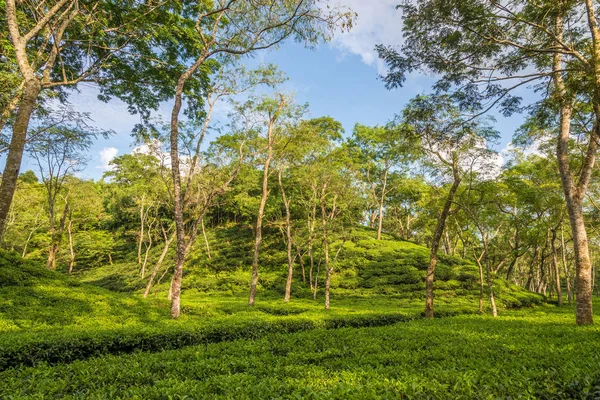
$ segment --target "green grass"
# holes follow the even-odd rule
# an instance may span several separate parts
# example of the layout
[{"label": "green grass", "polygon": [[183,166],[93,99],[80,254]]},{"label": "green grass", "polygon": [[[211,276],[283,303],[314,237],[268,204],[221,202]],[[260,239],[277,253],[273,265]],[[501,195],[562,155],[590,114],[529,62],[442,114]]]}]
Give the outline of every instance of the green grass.
[{"label": "green grass", "polygon": [[442,399],[551,398],[596,398],[600,393],[600,327],[576,327],[573,321],[573,309],[569,307],[539,306],[525,311],[510,311],[496,319],[486,316],[461,316],[432,320],[417,320],[378,328],[345,328],[280,334],[271,333],[255,340],[240,340],[189,347],[157,353],[142,352],[119,356],[109,355],[57,366],[41,365],[31,368],[10,369],[0,373],[0,398],[77,398],[94,399],[117,398],[125,399],[248,398],[438,398]]},{"label": "green grass", "polygon": [[[396,239],[389,235],[383,235],[383,240],[376,240],[376,232],[372,229],[358,226],[351,231],[335,265],[332,281],[333,293],[344,296],[376,297],[380,296],[422,300],[425,287],[424,281],[429,259],[429,249],[413,243]],[[251,228],[241,225],[230,225],[207,230],[212,258],[207,257],[203,240],[199,239],[190,255],[184,270],[183,289],[207,293],[245,295],[248,289],[252,259],[253,236]],[[145,287],[147,280],[140,277],[134,254],[130,252],[115,258],[115,264],[92,268],[79,268],[74,276],[76,280],[115,291],[136,292]],[[472,262],[451,256],[440,255],[436,271],[436,296],[441,297],[478,296],[478,269]],[[259,289],[266,296],[282,296],[287,276],[287,259],[280,232],[266,229],[260,255],[260,272]],[[543,299],[499,278],[496,283],[500,299],[508,306],[517,307],[539,302]],[[292,295],[296,298],[308,298],[312,296],[307,283],[303,282],[299,262],[296,262]],[[169,279],[164,279],[156,289],[160,295],[168,290]],[[152,261],[156,259],[161,250],[160,246],[152,249],[148,269],[153,267]],[[324,268],[319,269],[319,283],[322,287],[324,280]],[[322,254],[315,250],[315,264],[319,264]],[[172,264],[173,251],[168,256],[164,266]],[[341,245],[342,241],[334,241],[332,248]],[[309,259],[305,256],[304,263],[308,270]]]},{"label": "green grass", "polygon": [[[355,365],[357,353],[346,354],[344,348],[364,353],[366,363],[374,352],[367,339],[372,333],[375,347],[386,349],[379,341],[394,340],[395,332],[402,332],[422,318],[423,302],[423,278],[427,263],[427,251],[422,247],[388,237],[380,242],[373,239],[373,231],[356,229],[336,268],[332,293],[332,310],[324,311],[322,291],[315,302],[300,276],[296,276],[291,304],[284,304],[282,298],[284,271],[280,259],[284,254],[273,237],[267,239],[261,267],[261,285],[255,308],[247,306],[247,283],[250,278],[243,251],[247,236],[240,227],[230,227],[225,234],[232,237],[229,244],[218,230],[212,234],[224,244],[213,246],[213,265],[210,269],[204,258],[195,252],[186,268],[181,319],[171,321],[164,283],[147,299],[143,299],[139,290],[144,285],[133,262],[123,259],[112,265],[83,269],[75,276],[49,272],[32,260],[22,260],[15,254],[0,252],[0,369],[1,373],[0,399],[12,396],[104,398],[175,398],[190,391],[193,399],[212,392],[225,397],[272,397],[309,396],[313,389],[325,396],[344,397],[344,390],[363,395],[413,393],[390,377],[371,375]],[[436,292],[436,316],[446,317],[478,314],[478,293],[473,264],[453,257],[441,257]],[[512,308],[539,305],[543,299],[498,279],[496,286],[501,314],[513,315]],[[208,369],[202,381],[184,375],[190,355],[208,358]],[[451,323],[443,321],[430,330],[448,338],[456,338]],[[338,363],[347,358],[348,371],[341,375],[327,366],[330,358]],[[253,376],[235,366],[271,363]],[[424,332],[404,331],[413,343],[430,340]],[[326,354],[295,359],[296,343],[310,354],[321,351]],[[173,374],[162,372],[162,356],[173,369]],[[390,386],[369,383],[372,379],[397,382]],[[281,343],[275,352],[262,354],[263,346],[271,347]],[[149,373],[157,373],[158,387],[152,387]],[[362,328],[386,326],[392,330],[370,331]],[[464,319],[469,326],[488,319]],[[320,351],[310,349],[313,343],[322,343]],[[243,249],[230,249],[233,241]],[[338,343],[348,342],[343,349],[336,347]],[[231,258],[237,260],[231,266],[226,263]],[[404,362],[405,355],[399,353],[398,360]],[[420,390],[413,381],[411,390]],[[120,370],[123,378],[114,379]],[[104,362],[115,364],[106,369]],[[357,347],[349,342],[356,339]]]},{"label": "green grass", "polygon": [[[112,292],[104,288],[79,282],[71,277],[47,271],[30,261],[25,261],[11,253],[0,253],[0,341],[0,370],[21,365],[35,365],[41,362],[63,363],[105,354],[122,354],[141,350],[156,351],[181,348],[202,343],[261,337],[272,332],[293,332],[323,328],[379,326],[420,318],[423,307],[423,299],[416,296],[382,295],[373,291],[358,292],[353,296],[333,290],[331,311],[324,310],[321,294],[317,301],[306,297],[293,297],[291,304],[284,304],[279,293],[262,288],[255,307],[247,307],[247,291],[207,291],[196,288],[188,288],[183,292],[182,317],[175,322],[169,318],[169,305],[165,291],[160,291],[144,300],[139,293]],[[437,316],[445,316],[477,312],[477,298],[473,296],[445,296],[436,298]],[[239,277],[245,272],[237,271]]]}]

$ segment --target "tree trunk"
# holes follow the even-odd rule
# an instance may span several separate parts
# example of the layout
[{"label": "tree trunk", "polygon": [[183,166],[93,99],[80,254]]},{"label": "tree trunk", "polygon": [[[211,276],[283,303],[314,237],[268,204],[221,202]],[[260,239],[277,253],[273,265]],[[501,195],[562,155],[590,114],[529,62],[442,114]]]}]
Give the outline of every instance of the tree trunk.
[{"label": "tree trunk", "polygon": [[205,230],[204,217],[202,217],[201,220],[201,226],[204,239],[207,252],[207,255],[208,259],[211,259],[210,247],[206,232]]},{"label": "tree trunk", "polygon": [[443,234],[447,217],[448,217],[454,196],[461,182],[461,179],[459,175],[457,162],[454,162],[453,169],[454,180],[447,197],[441,213],[438,219],[437,224],[431,244],[430,259],[427,271],[426,280],[426,292],[425,317],[430,318],[434,318],[434,276],[437,263],[437,255],[439,248],[441,238]]},{"label": "tree trunk", "polygon": [[154,225],[149,223],[147,235],[148,233],[148,244],[147,244],[143,262],[141,268],[141,278],[144,279],[145,277],[145,271],[148,259],[150,249],[151,249],[153,244],[151,230],[151,225]]},{"label": "tree trunk", "polygon": [[545,286],[547,277],[546,270],[546,252],[548,248],[549,240],[549,235],[548,233],[544,247],[541,252],[540,261],[540,269],[539,267],[540,275],[539,280],[536,286],[536,292],[541,294],[545,290]]},{"label": "tree trunk", "polygon": [[39,211],[37,215],[36,213],[36,217],[33,228],[30,232],[27,238],[23,248],[22,254],[22,258],[25,258],[27,251],[28,245],[32,238],[35,233],[39,227],[38,222],[39,216],[40,218],[40,214]]},{"label": "tree trunk", "polygon": [[164,236],[165,238],[165,244],[160,256],[151,275],[147,285],[143,297],[147,298],[151,288],[154,280],[168,252],[171,243],[175,238],[175,233],[171,237],[167,239],[166,232]]},{"label": "tree trunk", "polygon": [[140,229],[138,243],[137,258],[138,256],[138,267],[141,267],[142,263],[142,247],[144,239],[144,207],[143,198],[142,201],[140,209]]},{"label": "tree trunk", "polygon": [[9,212],[16,187],[20,169],[29,123],[36,106],[37,99],[41,91],[41,84],[37,78],[32,78],[26,82],[22,97],[21,97],[13,126],[12,136],[0,185],[0,241],[4,234],[6,220]]},{"label": "tree trunk", "polygon": [[314,232],[316,217],[316,199],[313,204],[312,211],[312,219],[310,215],[308,219],[307,219],[309,231],[308,243],[307,244],[308,248],[309,260],[310,263],[309,274],[310,289],[313,290],[313,279],[314,263],[313,244],[314,236]]},{"label": "tree trunk", "polygon": [[301,268],[303,283],[306,283],[306,275],[304,262],[303,258],[304,254],[302,253],[302,249],[298,249],[297,252],[297,257],[298,257]]},{"label": "tree trunk", "polygon": [[444,251],[446,255],[450,255],[452,251],[452,246],[449,235],[448,231],[446,230],[444,233]]},{"label": "tree trunk", "polygon": [[[600,82],[600,50],[598,46],[600,39],[594,14],[594,8],[592,0],[586,0],[588,19],[593,36],[593,51],[596,92],[594,99],[594,111],[596,115],[596,120],[590,138],[587,151],[581,168],[579,181],[575,185],[571,172],[569,162],[569,145],[571,121],[573,110],[573,100],[567,97],[566,87],[561,72],[563,66],[562,53],[555,53],[553,57],[553,78],[560,104],[560,127],[556,150],[562,185],[566,201],[572,233],[577,280],[576,317],[577,325],[593,324],[591,276],[591,264],[589,256],[588,239],[583,215],[582,204],[595,162],[600,125]],[[558,40],[562,40],[564,27],[562,15],[557,15],[556,20],[556,35]]]},{"label": "tree trunk", "polygon": [[477,262],[479,271],[479,282],[480,286],[479,295],[479,312],[483,314],[484,312],[483,293],[484,295],[484,281],[483,268],[481,262],[482,254],[478,257],[474,254],[476,262]]},{"label": "tree trunk", "polygon": [[330,309],[330,296],[331,276],[331,272],[332,272],[329,266],[329,251],[328,244],[324,244],[325,262],[325,268],[326,272],[325,285],[325,309],[328,310]]},{"label": "tree trunk", "polygon": [[319,259],[319,263],[317,265],[317,272],[315,276],[313,290],[313,298],[316,302],[318,290],[318,279],[320,272],[320,267],[322,259]]},{"label": "tree trunk", "polygon": [[497,309],[495,301],[495,297],[493,287],[493,279],[490,262],[488,247],[487,238],[481,229],[480,231],[484,247],[484,257],[486,265],[486,274],[488,289],[488,293],[490,298],[490,302],[492,307],[492,313],[493,317],[497,317],[498,313],[497,314]]},{"label": "tree trunk", "polygon": [[289,302],[291,295],[291,288],[293,277],[293,264],[294,264],[292,256],[293,245],[292,236],[291,223],[290,204],[285,192],[282,181],[282,175],[283,169],[281,168],[278,173],[278,180],[281,192],[286,213],[286,225],[287,247],[288,273],[286,283],[285,293],[284,300],[285,303]]},{"label": "tree trunk", "polygon": [[572,213],[573,217],[570,216],[573,233],[573,242],[575,253],[576,275],[576,320],[579,325],[589,324],[593,324],[592,299],[591,264],[589,256],[587,233],[585,227],[581,205],[578,205]]},{"label": "tree trunk", "polygon": [[383,182],[382,190],[380,199],[379,206],[378,225],[377,240],[381,240],[383,221],[383,210],[385,199],[386,189],[387,185],[387,181],[388,171],[389,169],[386,165]]},{"label": "tree trunk", "polygon": [[72,220],[70,219],[67,227],[69,242],[70,257],[69,268],[69,275],[72,274],[73,269],[74,265],[75,256],[73,244],[72,227]]},{"label": "tree trunk", "polygon": [[[331,275],[331,271],[329,263],[329,244],[327,232],[327,226],[325,214],[325,208],[322,204],[322,220],[323,240],[323,244],[325,267],[326,276],[325,279],[325,309],[328,310],[330,309],[330,293]],[[315,291],[316,294],[316,288]]]},{"label": "tree trunk", "polygon": [[[171,301],[171,314],[172,318],[178,318],[180,315],[180,297],[183,268],[185,261],[185,230],[183,218],[183,209],[181,187],[181,178],[179,162],[178,141],[178,118],[182,103],[183,86],[187,79],[192,75],[193,71],[188,70],[181,76],[178,82],[176,90],[175,103],[172,111],[171,120],[170,146],[171,166],[173,178],[173,188],[174,216],[176,231],[176,255],[175,266],[169,293],[169,298]],[[186,77],[186,72],[189,72],[188,76]]]},{"label": "tree trunk", "polygon": [[557,297],[558,299],[558,306],[562,306],[563,302],[562,297],[562,292],[560,275],[557,251],[555,243],[557,236],[555,228],[552,232],[552,236],[551,245],[553,257],[553,264],[555,277]]},{"label": "tree trunk", "polygon": [[537,258],[539,248],[536,244],[534,250],[531,261],[529,265],[530,266],[528,274],[527,283],[526,281],[525,287],[530,291],[534,291],[534,286],[533,288],[534,282],[533,283],[534,275],[534,269],[535,261]]},{"label": "tree trunk", "polygon": [[56,268],[56,255],[59,249],[63,233],[65,228],[66,220],[69,210],[68,202],[66,203],[59,225],[58,230],[55,230],[53,224],[52,225],[51,242],[46,268],[54,271]]},{"label": "tree trunk", "polygon": [[273,127],[271,123],[268,129],[268,149],[267,156],[264,163],[263,168],[262,194],[257,217],[255,231],[255,240],[253,257],[250,293],[248,303],[250,306],[254,306],[259,276],[258,268],[260,247],[262,242],[262,223],[264,216],[264,212],[269,193],[268,186],[269,169],[273,153],[272,130]]},{"label": "tree trunk", "polygon": [[561,225],[561,252],[563,268],[565,273],[567,292],[568,305],[572,305],[572,296],[573,298],[572,286],[570,280],[570,276],[567,265],[566,256],[566,250],[564,236],[564,231]]}]

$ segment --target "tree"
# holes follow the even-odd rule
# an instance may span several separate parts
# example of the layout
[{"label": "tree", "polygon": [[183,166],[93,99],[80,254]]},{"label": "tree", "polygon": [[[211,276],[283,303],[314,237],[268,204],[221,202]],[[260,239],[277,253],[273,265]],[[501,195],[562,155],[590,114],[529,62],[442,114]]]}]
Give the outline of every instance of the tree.
[{"label": "tree", "polygon": [[425,316],[432,319],[434,315],[434,277],[440,243],[446,224],[446,220],[451,213],[454,199],[465,173],[481,166],[489,153],[488,142],[499,135],[481,120],[465,118],[460,110],[450,96],[445,95],[431,97],[419,96],[411,100],[403,112],[403,122],[409,127],[405,134],[416,136],[419,140],[419,148],[426,158],[434,173],[443,178],[451,177],[451,184],[438,217],[436,226],[431,243],[429,264],[426,277],[426,297]]},{"label": "tree", "polygon": [[[331,150],[325,158],[321,159],[319,164],[315,182],[318,190],[317,200],[320,210],[321,228],[325,275],[325,309],[330,310],[330,294],[331,280],[337,259],[343,248],[346,238],[343,233],[353,224],[357,222],[357,207],[361,202],[360,191],[356,186],[356,169],[351,160],[347,155],[349,150],[342,145]],[[342,240],[332,260],[330,254],[333,233],[341,234]]]},{"label": "tree", "polygon": [[382,127],[368,127],[357,123],[354,128],[352,139],[352,145],[357,148],[360,161],[359,165],[363,166],[363,176],[369,187],[374,202],[377,206],[377,239],[380,241],[383,228],[384,210],[387,196],[391,190],[388,185],[388,178],[392,172],[399,173],[398,169],[406,165],[410,157],[409,149],[411,144],[406,142],[409,137],[402,134],[402,128],[392,124]]},{"label": "tree", "polygon": [[[82,126],[78,121],[73,125],[63,124],[44,128],[41,134],[35,135],[36,140],[30,143],[27,150],[31,157],[36,160],[39,174],[43,184],[46,189],[49,225],[50,243],[46,267],[51,270],[56,270],[56,254],[59,249],[69,211],[68,193],[63,193],[65,180],[70,175],[80,170],[85,165],[86,160],[82,153],[90,147],[94,139],[100,136],[107,136],[111,133],[97,130],[87,126]],[[56,214],[56,206],[60,195],[65,205],[57,227]]]},{"label": "tree", "polygon": [[[11,43],[3,41],[2,57],[6,62],[7,73],[2,67],[2,79],[9,82],[8,90],[3,92],[0,130],[8,121],[10,126],[10,142],[0,190],[0,236],[3,232],[6,217],[12,201],[31,118],[36,110],[43,108],[45,99],[56,99],[64,103],[68,96],[67,90],[85,82],[94,82],[100,90],[100,100],[107,101],[114,95],[128,103],[130,112],[139,112],[145,120],[151,110],[157,109],[160,103],[173,95],[173,78],[181,73],[180,62],[196,57],[199,46],[190,32],[194,30],[194,20],[189,18],[190,7],[171,2],[117,1],[84,2],[72,0],[18,2],[14,0],[8,0],[0,5]],[[202,79],[193,79],[188,86],[187,92],[198,92],[203,88]],[[178,30],[162,30],[162,24],[180,26]]]},{"label": "tree", "polygon": [[[321,193],[321,177],[324,163],[328,157],[341,143],[344,131],[341,123],[330,117],[322,117],[300,122],[298,129],[303,140],[299,153],[297,175],[298,179],[299,195],[298,202],[306,216],[306,237],[303,244],[297,247],[305,247],[309,258],[309,282],[315,298],[317,294],[317,277],[314,273],[315,265],[315,243],[317,239],[318,227],[321,223],[319,213],[321,206],[319,201]],[[302,254],[302,250],[298,248],[298,252]]]},{"label": "tree", "polygon": [[179,121],[183,100],[184,89],[189,80],[199,71],[207,67],[210,60],[226,55],[239,56],[250,54],[281,44],[286,39],[291,37],[308,44],[316,43],[320,38],[325,38],[328,30],[339,24],[343,27],[351,25],[352,15],[334,10],[328,14],[313,1],[301,0],[262,0],[254,2],[244,2],[233,0],[219,0],[211,3],[201,3],[197,15],[195,29],[201,44],[201,52],[180,76],[175,87],[175,99],[171,113],[170,128],[170,149],[173,180],[174,216],[176,227],[176,237],[177,245],[175,270],[172,289],[173,296],[171,310],[171,315],[176,319],[180,314],[180,290],[183,267],[185,260],[185,237],[183,215],[183,204],[181,184],[181,172],[179,154]]},{"label": "tree", "polygon": [[[516,89],[529,85],[541,93],[542,100],[531,108],[539,125],[551,128],[554,133],[560,175],[574,242],[577,276],[577,303],[576,320],[578,324],[591,324],[593,320],[591,283],[592,273],[586,227],[583,212],[583,203],[595,163],[600,132],[600,32],[596,16],[596,4],[591,0],[579,2],[547,0],[539,2],[490,2],[482,0],[427,0],[415,5],[407,0],[400,7],[404,14],[404,43],[400,49],[378,45],[379,54],[391,68],[384,81],[389,88],[401,86],[409,71],[426,70],[442,76],[436,84],[437,89],[445,91],[455,88],[463,102],[485,106],[484,112],[498,105],[507,116],[520,109],[521,99],[513,94]],[[568,150],[572,136],[578,136],[587,147],[579,168],[573,169],[570,164],[572,158]],[[573,108],[587,105],[585,112],[574,113]]]},{"label": "tree", "polygon": [[[170,206],[170,200],[164,180],[169,178],[166,162],[155,142],[149,142],[142,150],[140,149],[132,154],[127,154],[114,158],[110,163],[111,169],[104,174],[104,178],[110,180],[112,190],[110,201],[122,216],[121,227],[130,229],[131,225],[135,226],[137,246],[137,262],[141,277],[145,278],[145,271],[148,260],[148,254],[152,245],[153,230],[160,232],[164,217],[165,210]],[[145,255],[142,254],[145,245]]]},{"label": "tree", "polygon": [[[191,118],[187,125],[180,122],[176,128],[176,139],[182,142],[183,148],[181,152],[190,161],[183,186],[181,182],[180,153],[179,144],[175,144],[177,151],[173,152],[174,134],[172,122],[168,128],[170,145],[169,160],[172,180],[169,185],[174,209],[175,232],[177,241],[176,264],[171,287],[172,313],[175,318],[180,312],[180,296],[183,264],[194,241],[199,227],[204,227],[204,217],[215,199],[224,193],[240,171],[245,156],[243,153],[247,137],[252,131],[254,122],[242,115],[235,116],[231,127],[233,132],[216,141],[209,153],[218,158],[212,159],[200,150],[210,126],[211,117],[217,102],[254,90],[262,85],[273,87],[287,79],[272,65],[262,66],[254,70],[248,70],[235,64],[235,57],[221,58],[221,64],[217,69],[212,83],[208,85],[206,96],[207,110],[202,120]],[[187,214],[192,222],[189,226],[188,241],[180,246],[180,239],[185,240],[186,235],[184,220],[178,226],[178,216],[184,217],[183,210],[188,210]],[[161,139],[166,136],[157,132],[155,126],[150,126],[150,132]],[[234,169],[218,168],[227,164],[234,165]],[[193,198],[194,193],[200,198]],[[237,163],[232,159],[237,157]],[[241,121],[234,121],[239,117]]]},{"label": "tree", "polygon": [[264,160],[262,166],[262,177],[261,196],[255,226],[255,239],[253,255],[251,284],[248,305],[254,306],[259,275],[259,254],[262,241],[262,228],[265,208],[269,194],[268,182],[272,163],[275,156],[274,152],[277,144],[284,138],[282,136],[286,129],[286,125],[298,120],[304,111],[303,107],[294,106],[292,97],[279,93],[273,97],[265,97],[261,99],[250,99],[243,108],[254,114],[253,120],[257,121],[256,132],[264,142]]}]

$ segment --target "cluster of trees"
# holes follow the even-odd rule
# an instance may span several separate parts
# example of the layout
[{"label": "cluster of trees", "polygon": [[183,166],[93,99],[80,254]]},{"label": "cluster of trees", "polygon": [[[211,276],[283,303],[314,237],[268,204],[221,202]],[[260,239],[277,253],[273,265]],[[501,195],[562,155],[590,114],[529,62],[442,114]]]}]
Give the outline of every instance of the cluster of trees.
[{"label": "cluster of trees", "polygon": [[[187,2],[85,2],[74,0],[23,2],[8,0],[0,5],[6,31],[0,52],[2,82],[8,89],[0,96],[2,134],[6,163],[0,186],[0,233],[5,244],[29,255],[34,241],[46,251],[48,268],[54,269],[65,235],[69,243],[69,271],[75,263],[77,243],[86,235],[105,245],[103,256],[111,263],[111,233],[126,225],[136,231],[137,260],[142,276],[150,275],[146,294],[158,276],[171,275],[171,315],[179,317],[182,271],[199,234],[204,235],[207,257],[211,257],[204,227],[233,221],[251,223],[255,237],[249,304],[254,304],[259,277],[263,227],[279,226],[288,257],[285,301],[289,301],[296,264],[316,294],[314,249],[323,254],[326,305],[328,309],[330,277],[350,226],[363,223],[374,227],[380,240],[384,231],[428,246],[431,250],[426,280],[426,315],[433,318],[436,258],[440,251],[472,259],[480,267],[481,303],[486,292],[495,315],[494,279],[500,275],[539,293],[555,293],[560,305],[565,289],[568,301],[577,300],[577,323],[591,324],[594,275],[590,249],[596,248],[598,204],[595,161],[600,133],[600,35],[594,3],[550,0],[505,2],[432,0],[402,3],[405,42],[400,46],[376,48],[390,70],[383,79],[389,88],[401,87],[410,72],[424,70],[440,76],[432,94],[416,96],[387,126],[357,126],[346,136],[339,122],[329,117],[306,119],[307,108],[279,89],[285,78],[273,65],[247,70],[240,58],[292,39],[311,45],[327,39],[335,28],[350,28],[355,14],[307,0],[282,0]],[[67,104],[69,89],[90,81],[100,89],[100,100],[121,99],[142,118],[134,133],[140,147],[131,154],[116,158],[104,182],[83,182],[72,175],[86,162],[82,156],[96,137],[111,134],[94,129],[86,115],[73,112]],[[498,135],[486,113],[496,107],[506,115],[527,110],[529,117],[515,138],[524,146],[536,144],[537,153],[514,149],[508,162],[500,163],[491,148]],[[218,126],[212,114],[220,100],[232,103],[227,125]],[[38,162],[37,175],[18,173],[24,151]],[[528,87],[543,95],[538,102],[523,105],[515,90]],[[167,123],[153,118],[153,111],[165,100],[173,106]],[[175,265],[161,266],[173,242],[175,246]],[[164,249],[150,265],[149,250],[160,243]],[[207,134],[220,130],[215,140],[206,145]],[[12,200],[15,196],[30,196],[28,203]]]},{"label": "cluster of trees", "polygon": [[172,173],[172,193],[177,249],[177,257],[173,283],[172,315],[176,318],[180,312],[179,297],[183,264],[194,235],[186,237],[184,218],[185,192],[182,188],[179,147],[182,136],[180,132],[180,114],[184,105],[186,117],[192,122],[208,121],[204,107],[211,91],[208,87],[212,76],[227,65],[238,65],[242,56],[278,45],[290,38],[311,45],[328,38],[333,29],[350,27],[354,16],[351,12],[319,5],[315,0],[265,0],[251,1],[225,0],[189,2],[132,2],[61,0],[23,3],[9,0],[0,4],[4,34],[2,40],[2,79],[8,88],[2,92],[2,130],[9,129],[6,142],[6,163],[0,186],[0,232],[4,232],[16,187],[21,162],[29,134],[30,122],[51,107],[51,99],[66,103],[69,90],[84,82],[93,82],[100,90],[100,100],[108,101],[112,96],[125,100],[131,111],[140,114],[145,125],[151,125],[149,117],[162,101],[172,100],[173,107],[168,127],[170,148],[170,166]]},{"label": "cluster of trees", "polygon": [[[515,147],[501,168],[496,154],[488,148],[497,134],[484,119],[467,121],[449,97],[415,97],[391,124],[372,127],[359,124],[346,136],[340,123],[330,117],[306,119],[307,106],[297,105],[289,95],[277,92],[270,96],[251,97],[242,103],[233,103],[228,133],[221,133],[207,147],[199,149],[194,139],[206,132],[205,126],[180,125],[183,136],[180,154],[184,196],[185,259],[204,257],[210,265],[211,251],[206,229],[234,223],[252,227],[255,239],[252,259],[249,304],[254,304],[261,266],[262,229],[279,230],[287,254],[285,300],[290,302],[293,278],[302,280],[316,294],[319,287],[319,270],[324,272],[325,305],[329,308],[329,289],[336,262],[354,225],[371,225],[380,239],[383,232],[430,247],[431,257],[427,278],[427,312],[433,315],[434,275],[438,252],[473,260],[480,268],[480,306],[483,311],[484,296],[489,298],[494,314],[494,279],[505,278],[533,291],[555,297],[559,304],[573,300],[576,280],[573,242],[562,195],[557,162],[547,141],[534,153]],[[147,280],[146,296],[155,282],[174,278],[174,263],[165,261],[176,239],[171,163],[168,141],[169,130],[155,123],[154,129],[137,131],[141,143],[132,153],[116,157],[102,182],[83,181],[72,175],[72,162],[86,147],[83,141],[78,148],[54,141],[50,157],[38,147],[30,147],[39,161],[38,169],[21,174],[15,200],[8,217],[4,243],[28,257],[46,257],[48,268],[54,269],[58,250],[63,267],[71,273],[75,264],[84,266],[111,263],[120,241],[133,243],[128,252],[135,252],[140,276]],[[589,226],[595,229],[599,210],[593,196],[600,188],[592,183],[585,209]],[[595,230],[590,238],[599,240]]]},{"label": "cluster of trees", "polygon": [[[515,1],[454,0],[449,1],[429,0],[417,3],[404,1],[398,6],[403,12],[405,40],[401,47],[378,45],[379,56],[389,64],[390,70],[384,79],[389,88],[402,86],[408,72],[426,70],[441,77],[433,87],[437,92],[452,93],[463,106],[476,107],[483,113],[498,106],[506,116],[525,109],[530,117],[525,129],[532,137],[552,136],[575,252],[577,286],[577,324],[589,324],[593,322],[592,303],[592,264],[590,256],[589,235],[586,226],[586,203],[593,174],[600,136],[600,28],[598,24],[598,4],[592,0],[578,2],[567,0]],[[518,93],[525,88],[540,94],[542,99],[531,104],[524,104]]]}]

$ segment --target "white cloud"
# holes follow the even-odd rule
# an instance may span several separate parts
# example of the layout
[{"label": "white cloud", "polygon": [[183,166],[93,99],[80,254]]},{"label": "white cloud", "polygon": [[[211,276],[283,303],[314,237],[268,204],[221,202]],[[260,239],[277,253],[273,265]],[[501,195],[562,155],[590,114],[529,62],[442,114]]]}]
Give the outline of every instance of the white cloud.
[{"label": "white cloud", "polygon": [[378,57],[374,47],[378,44],[391,45],[399,45],[402,40],[402,25],[401,12],[395,8],[401,2],[397,0],[330,0],[330,4],[335,6],[348,7],[358,14],[357,20],[350,32],[338,33],[332,41],[332,45],[347,53],[359,55],[365,64],[375,66],[380,74],[385,72],[386,66]]},{"label": "white cloud", "polygon": [[110,161],[111,161],[115,158],[119,151],[117,148],[113,147],[104,147],[99,153],[100,160],[102,165],[98,165],[97,168],[105,170],[105,171],[111,169],[111,166],[109,165]]}]

